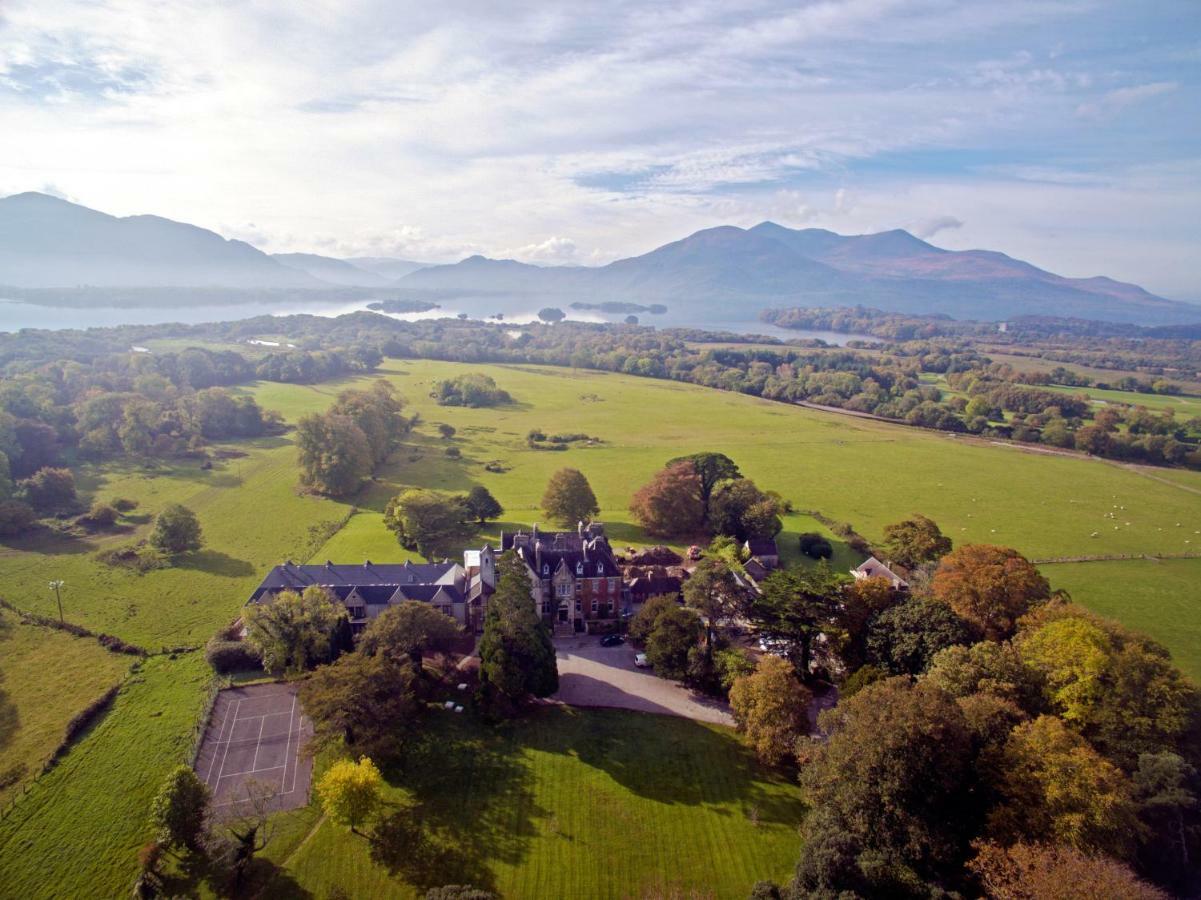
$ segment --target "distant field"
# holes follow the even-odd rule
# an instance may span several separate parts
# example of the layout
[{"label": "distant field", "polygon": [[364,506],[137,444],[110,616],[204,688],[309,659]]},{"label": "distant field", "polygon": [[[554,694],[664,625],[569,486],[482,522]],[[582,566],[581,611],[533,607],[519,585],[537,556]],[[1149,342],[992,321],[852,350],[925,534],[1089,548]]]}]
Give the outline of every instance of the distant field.
[{"label": "distant field", "polygon": [[173,660],[164,657],[149,660],[121,691],[111,712],[78,743],[55,769],[37,782],[32,790],[0,824],[0,896],[26,899],[127,897],[137,868],[137,850],[151,838],[146,822],[150,803],[168,769],[184,760],[190,730],[198,714],[209,670],[200,653]]},{"label": "distant field", "polygon": [[132,658],[111,653],[90,638],[80,638],[52,629],[20,624],[16,616],[0,609],[0,810],[21,785],[38,775],[44,762],[62,739],[67,721],[119,681],[132,663]]},{"label": "distant field", "polygon": [[1068,590],[1075,599],[1084,603],[1097,612],[1154,636],[1169,649],[1178,666],[1201,685],[1201,559],[1151,561],[1147,560],[1113,561],[1042,565],[1041,570],[1054,587]]},{"label": "distant field", "polygon": [[[688,897],[693,889],[716,898],[745,898],[757,879],[788,880],[800,850],[797,829],[805,810],[793,777],[761,769],[730,731],[677,718],[618,711],[548,708],[522,721],[496,726],[479,725],[470,717],[433,719],[425,748],[399,773],[388,775],[390,810],[399,822],[422,824],[427,843],[417,843],[403,830],[390,845],[389,866],[372,858],[370,842],[326,820],[289,861],[279,893],[325,897],[338,885],[353,897],[416,898],[428,887],[445,883],[472,883],[514,898]],[[272,856],[292,850],[282,845]]]},{"label": "distant field", "polygon": [[[1031,372],[1048,372],[1060,366],[1087,376],[1096,381],[1112,383],[1125,376],[1131,376],[1146,380],[1153,380],[1159,376],[1133,369],[1108,369],[1035,357],[1007,353],[1000,350],[995,352],[986,345],[981,345],[980,351],[996,362],[1007,363],[1018,371]],[[1170,381],[1186,386],[1186,390],[1194,394],[1201,393],[1201,382],[1173,375],[1163,376]]]},{"label": "distant field", "polygon": [[1073,387],[1054,385],[1045,386],[1046,390],[1067,394],[1085,394],[1094,400],[1133,406],[1143,406],[1150,410],[1174,409],[1180,422],[1196,416],[1201,416],[1201,397],[1194,396],[1150,394],[1101,389],[1092,387]]}]

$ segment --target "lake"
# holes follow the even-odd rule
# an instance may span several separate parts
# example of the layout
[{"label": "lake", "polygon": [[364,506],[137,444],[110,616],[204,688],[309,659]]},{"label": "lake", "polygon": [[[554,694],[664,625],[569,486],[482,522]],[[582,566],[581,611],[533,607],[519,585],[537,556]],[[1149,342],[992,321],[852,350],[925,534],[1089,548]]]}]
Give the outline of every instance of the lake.
[{"label": "lake", "polygon": [[[309,304],[291,299],[285,302],[240,302],[236,304],[193,305],[165,310],[147,307],[53,307],[0,298],[0,331],[15,332],[24,329],[81,329],[122,325],[147,325],[173,323],[192,324],[237,320],[266,315],[279,316],[298,314],[336,316],[366,309],[370,299],[345,302],[317,301]],[[662,327],[684,327],[773,336],[783,339],[820,339],[829,344],[841,346],[852,340],[876,340],[866,335],[786,329],[758,321],[756,309],[736,310],[722,320],[699,322],[685,314],[674,314],[670,310],[664,315],[639,315],[640,324]],[[490,314],[478,303],[447,302],[438,309],[420,313],[380,313],[402,321],[413,321],[452,317],[464,312],[476,319]],[[564,308],[569,320],[598,323],[623,321],[624,316]],[[505,314],[504,322],[519,325],[537,320],[537,309],[532,307]]]}]

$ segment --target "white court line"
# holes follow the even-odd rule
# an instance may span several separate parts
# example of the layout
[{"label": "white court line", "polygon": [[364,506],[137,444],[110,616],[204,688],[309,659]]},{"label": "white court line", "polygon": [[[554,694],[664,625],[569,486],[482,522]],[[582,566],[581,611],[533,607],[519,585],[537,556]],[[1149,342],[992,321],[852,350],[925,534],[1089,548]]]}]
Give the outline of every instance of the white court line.
[{"label": "white court line", "polygon": [[265,717],[260,722],[260,731],[255,743],[255,751],[252,763],[252,772],[257,769],[257,757],[261,748],[263,730],[265,723]]},{"label": "white court line", "polygon": [[[287,736],[287,742],[285,752],[284,776],[281,784],[281,788],[286,787],[287,773],[287,765],[291,757],[291,749],[292,731],[297,697],[294,693],[292,705],[289,715],[289,726]],[[293,790],[295,789],[296,773],[298,766],[298,758],[293,768]],[[299,743],[296,751],[299,752]]]},{"label": "white court line", "polygon": [[[218,771],[218,784],[224,772],[224,766],[228,756],[229,742],[226,742],[225,749],[223,756],[221,765]],[[236,703],[233,719],[236,726],[237,716],[237,711],[240,707],[242,701],[240,698]],[[233,732],[231,728],[231,740]]]},{"label": "white court line", "polygon": [[244,775],[256,774],[273,771],[286,768],[287,767],[280,765],[282,766],[265,767],[261,769],[255,769],[232,773],[225,774],[222,778],[231,778]]},{"label": "white court line", "polygon": [[223,737],[227,724],[230,724],[231,739],[232,737],[232,719],[228,714],[228,708],[226,709],[227,714],[222,720],[220,728],[208,763],[207,772],[204,781],[207,784],[212,774],[213,766],[215,765],[217,756],[222,745],[224,742]]}]

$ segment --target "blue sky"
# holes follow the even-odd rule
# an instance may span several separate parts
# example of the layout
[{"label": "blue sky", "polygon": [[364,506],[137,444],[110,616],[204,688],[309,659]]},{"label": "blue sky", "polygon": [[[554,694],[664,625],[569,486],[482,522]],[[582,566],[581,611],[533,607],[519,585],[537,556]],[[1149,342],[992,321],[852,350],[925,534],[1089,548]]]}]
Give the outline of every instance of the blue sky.
[{"label": "blue sky", "polygon": [[950,248],[996,248],[1067,275],[1109,274],[1175,298],[1201,300],[1201,2],[1061,0],[956,3],[945,0],[858,0],[807,2],[400,4],[392,2],[189,3],[5,0],[0,13],[0,193],[46,189],[115,214],[154,212],[246,239],[265,249],[451,260],[476,252],[552,264],[594,264],[639,252],[711,224],[775,222],[855,233],[903,227]]}]

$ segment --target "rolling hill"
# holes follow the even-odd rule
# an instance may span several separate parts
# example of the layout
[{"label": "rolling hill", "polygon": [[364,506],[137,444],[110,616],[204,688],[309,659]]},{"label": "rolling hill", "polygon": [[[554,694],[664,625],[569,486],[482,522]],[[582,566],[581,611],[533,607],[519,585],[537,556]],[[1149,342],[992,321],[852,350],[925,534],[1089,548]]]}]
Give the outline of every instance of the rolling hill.
[{"label": "rolling hill", "polygon": [[401,279],[398,286],[409,291],[468,296],[523,295],[669,303],[677,313],[686,313],[696,326],[723,319],[731,303],[753,306],[832,306],[867,305],[898,312],[950,315],[956,318],[990,321],[1026,315],[1051,315],[1143,324],[1171,324],[1201,321],[1201,307],[1156,296],[1136,286],[1104,278],[1066,278],[997,252],[984,250],[954,251],[938,248],[902,230],[848,237],[820,229],[794,230],[766,221],[750,229],[725,226],[704,230],[636,257],[619,260],[602,267],[543,267],[476,256],[453,265],[426,267]]},{"label": "rolling hill", "polygon": [[272,288],[320,288],[330,286],[304,272],[283,265],[245,242],[225,239],[212,231],[154,216],[144,215],[119,218],[44,194],[24,193],[0,199],[0,284],[29,288],[74,288],[78,286]]}]

